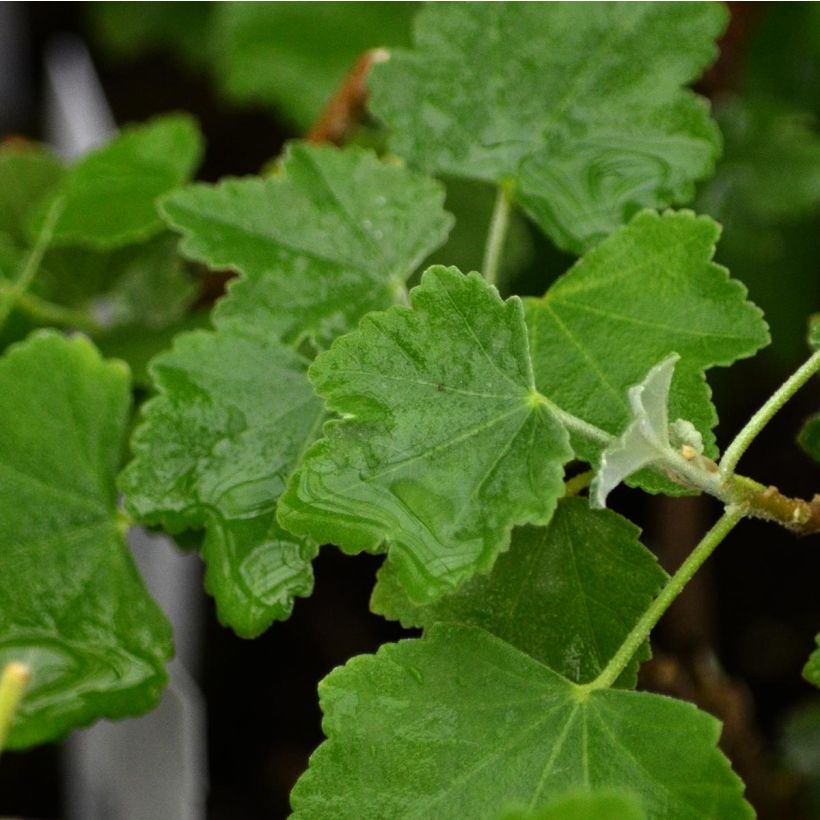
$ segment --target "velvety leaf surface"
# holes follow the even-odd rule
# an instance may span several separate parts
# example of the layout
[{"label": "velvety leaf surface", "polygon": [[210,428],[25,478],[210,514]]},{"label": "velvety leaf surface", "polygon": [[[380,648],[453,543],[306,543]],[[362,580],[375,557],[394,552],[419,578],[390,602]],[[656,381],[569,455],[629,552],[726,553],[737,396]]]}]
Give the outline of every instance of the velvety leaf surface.
[{"label": "velvety leaf surface", "polygon": [[31,233],[36,234],[41,230],[55,201],[59,201],[59,214],[54,229],[52,245],[77,245],[100,249],[111,249],[144,240],[161,231],[163,226],[156,208],[156,199],[187,181],[198,166],[202,152],[202,139],[196,124],[187,115],[165,115],[143,124],[126,128],[108,144],[86,156],[66,172],[61,181],[34,216]]},{"label": "velvety leaf surface", "polygon": [[309,374],[317,390],[342,417],[325,425],[325,438],[310,449],[282,499],[279,520],[288,530],[335,544],[350,552],[388,548],[396,571],[412,599],[424,603],[456,587],[474,572],[489,570],[499,552],[506,549],[513,524],[547,523],[563,490],[563,464],[571,458],[566,431],[534,392],[522,306],[515,296],[506,302],[476,274],[464,275],[454,268],[431,267],[423,276],[421,285],[411,291],[411,309],[402,306],[364,317],[357,331],[341,338],[314,363]]},{"label": "velvety leaf surface", "polygon": [[9,235],[17,245],[24,245],[27,239],[26,226],[31,213],[47,194],[57,185],[63,174],[62,162],[49,151],[35,144],[25,143],[18,145],[12,142],[0,146],[0,232]]},{"label": "velvety leaf surface", "polygon": [[[639,529],[612,511],[592,511],[585,499],[567,498],[559,501],[555,514],[546,528],[526,527],[514,530],[509,551],[499,557],[489,575],[473,577],[456,592],[426,607],[413,605],[402,588],[390,560],[380,569],[371,604],[374,611],[401,622],[404,627],[428,627],[437,622],[453,622],[481,627],[535,658],[571,680],[581,683],[591,681],[599,674],[660,588],[666,576],[651,553],[638,542]],[[649,657],[648,647],[632,660],[618,682],[627,687],[635,684],[639,662]]]},{"label": "velvety leaf surface", "polygon": [[312,756],[309,769],[296,784],[291,798],[295,819],[322,818],[494,818],[512,804],[538,809],[566,793],[592,793],[611,788],[640,793],[647,817],[660,819],[754,818],[753,809],[742,799],[743,786],[716,745],[721,728],[718,721],[689,704],[653,694],[607,689],[584,693],[574,684],[497,638],[475,628],[438,625],[423,638],[383,646],[376,655],[356,657],[319,684],[327,740]]},{"label": "velvety leaf surface", "polygon": [[803,670],[803,677],[811,683],[820,688],[820,636],[818,636],[817,644],[818,648],[811,655]]},{"label": "velvety leaf surface", "polygon": [[34,673],[9,742],[15,748],[56,739],[71,728],[102,717],[114,718],[140,713],[156,704],[166,677],[164,665],[173,652],[169,625],[146,591],[124,542],[122,525],[117,521],[115,475],[120,461],[130,402],[129,374],[120,362],[104,362],[89,342],[80,337],[70,340],[53,333],[41,333],[10,349],[0,361],[0,659],[0,667],[14,659],[31,665]]},{"label": "velvety leaf surface", "polygon": [[239,102],[274,105],[299,131],[305,131],[318,116],[363,51],[376,47],[409,44],[411,20],[419,5],[413,3],[332,2],[317,4],[290,2],[264,3],[235,2],[218,4],[212,26],[216,77],[226,95]]},{"label": "velvety leaf surface", "polygon": [[521,809],[506,811],[499,816],[499,820],[645,820],[646,815],[638,798],[630,793],[614,790],[596,792],[569,794],[551,801],[540,809]]},{"label": "velvety leaf surface", "polygon": [[234,314],[251,320],[255,312],[263,313],[271,332],[290,342],[308,334],[323,343],[352,328],[366,311],[390,306],[402,292],[405,281],[425,257],[443,242],[453,221],[443,210],[444,190],[439,184],[394,163],[379,161],[373,152],[294,143],[288,148],[279,173],[268,179],[253,178],[228,180],[216,186],[194,185],[165,199],[162,208],[170,225],[184,233],[183,252],[215,268],[231,268],[245,275],[218,309],[221,315]]},{"label": "velvety leaf surface", "polygon": [[694,196],[694,181],[710,174],[721,142],[705,102],[681,87],[695,80],[716,54],[715,41],[726,21],[725,9],[718,4],[487,4],[431,4],[416,18],[415,51],[396,50],[389,62],[375,67],[371,79],[373,111],[390,126],[393,149],[427,171],[515,184],[517,199],[560,247],[582,253],[642,208],[686,202]]},{"label": "velvety leaf surface", "polygon": [[[583,257],[540,298],[525,300],[531,353],[538,390],[568,411],[616,436],[623,431],[630,417],[627,389],[642,381],[649,369],[674,352],[680,355],[670,393],[669,417],[690,420],[702,435],[708,455],[715,455],[713,427],[717,420],[703,372],[714,365],[727,365],[752,354],[770,340],[760,311],[746,299],[746,289],[712,260],[720,228],[713,220],[686,212],[658,214],[646,210]],[[595,459],[595,449],[579,439],[575,447],[587,458]]]},{"label": "velvety leaf surface", "polygon": [[317,547],[309,541],[286,534],[275,522],[276,503],[287,479],[306,447],[318,433],[323,409],[306,377],[307,360],[277,340],[263,321],[242,321],[218,320],[215,331],[196,331],[176,337],[173,349],[157,357],[149,367],[158,395],[144,406],[141,423],[131,443],[135,458],[122,474],[120,484],[132,514],[144,522],[163,525],[172,532],[190,528],[207,530],[202,550],[207,566],[206,587],[215,596],[220,619],[244,636],[256,636],[274,620],[289,616],[295,596],[312,592],[311,562]]}]

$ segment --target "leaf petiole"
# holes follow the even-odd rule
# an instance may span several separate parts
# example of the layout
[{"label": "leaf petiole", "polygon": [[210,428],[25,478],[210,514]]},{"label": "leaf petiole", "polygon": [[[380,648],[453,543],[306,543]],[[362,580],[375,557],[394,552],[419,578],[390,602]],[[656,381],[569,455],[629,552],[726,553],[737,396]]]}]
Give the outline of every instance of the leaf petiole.
[{"label": "leaf petiole", "polygon": [[583,693],[612,686],[638,649],[650,635],[651,631],[672,603],[678,596],[705,561],[743,517],[744,513],[740,507],[730,506],[701,540],[681,565],[630,632],[620,647],[596,679],[577,688]]},{"label": "leaf petiole", "polygon": [[16,661],[12,661],[6,664],[0,677],[0,754],[3,749],[25,689],[31,679],[31,668],[27,665]]},{"label": "leaf petiole", "polygon": [[502,183],[498,187],[485,247],[482,266],[482,273],[486,281],[492,285],[497,285],[501,256],[508,231],[510,214],[512,202],[508,186]]},{"label": "leaf petiole", "polygon": [[37,237],[36,242],[27,257],[19,276],[0,297],[0,328],[2,328],[9,315],[21,297],[29,288],[37,275],[44,256],[52,240],[56,226],[65,206],[65,201],[63,197],[57,197],[49,209],[42,227]]}]

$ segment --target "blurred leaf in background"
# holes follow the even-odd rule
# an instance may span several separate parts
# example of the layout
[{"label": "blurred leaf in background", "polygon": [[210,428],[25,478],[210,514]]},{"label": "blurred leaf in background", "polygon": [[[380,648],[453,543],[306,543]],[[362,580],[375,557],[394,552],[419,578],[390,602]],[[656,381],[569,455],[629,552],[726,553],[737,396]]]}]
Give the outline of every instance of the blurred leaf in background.
[{"label": "blurred leaf in background", "polygon": [[724,137],[724,150],[715,176],[702,186],[695,209],[717,217],[725,227],[716,258],[749,286],[751,297],[765,312],[775,344],[763,354],[775,366],[791,366],[804,355],[806,320],[820,300],[820,134],[817,125],[820,108],[820,5],[771,4],[758,22],[740,75],[737,93],[715,101],[714,110]]}]

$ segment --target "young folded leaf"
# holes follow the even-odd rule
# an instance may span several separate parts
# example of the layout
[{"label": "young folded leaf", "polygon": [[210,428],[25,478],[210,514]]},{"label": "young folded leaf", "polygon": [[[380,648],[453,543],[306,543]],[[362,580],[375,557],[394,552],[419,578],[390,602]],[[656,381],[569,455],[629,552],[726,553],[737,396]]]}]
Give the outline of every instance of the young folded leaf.
[{"label": "young folded leaf", "polygon": [[673,354],[650,370],[643,382],[628,390],[628,399],[632,412],[633,420],[621,436],[602,453],[599,467],[591,486],[590,497],[592,505],[599,508],[605,507],[607,495],[626,478],[646,466],[664,462],[669,458],[672,450],[669,434],[668,408],[669,392],[675,367],[680,358],[677,354]]},{"label": "young folded leaf", "polygon": [[[674,352],[681,355],[670,390],[669,417],[690,420],[703,437],[705,455],[717,456],[713,429],[718,419],[704,375],[711,366],[727,366],[752,354],[770,341],[761,311],[747,299],[746,288],[712,260],[721,228],[711,219],[685,211],[660,214],[645,210],[583,257],[539,299],[525,299],[531,353],[537,389],[563,409],[618,437],[632,420],[626,391],[645,377],[648,370]],[[596,464],[601,446],[574,435],[572,445],[581,457]],[[675,485],[654,474],[643,473],[635,479],[653,491],[675,492]]]}]

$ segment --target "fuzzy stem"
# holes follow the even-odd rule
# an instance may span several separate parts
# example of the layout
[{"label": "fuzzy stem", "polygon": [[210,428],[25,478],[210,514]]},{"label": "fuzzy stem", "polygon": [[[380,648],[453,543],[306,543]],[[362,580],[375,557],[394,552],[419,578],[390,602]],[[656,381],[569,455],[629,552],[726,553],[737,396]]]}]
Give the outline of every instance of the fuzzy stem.
[{"label": "fuzzy stem", "polygon": [[701,540],[664,587],[627,636],[621,646],[596,679],[577,688],[585,692],[612,686],[639,648],[649,636],[653,628],[708,557],[743,517],[743,511],[736,507],[729,507],[717,522]]},{"label": "fuzzy stem", "polygon": [[498,188],[486,242],[482,266],[483,275],[486,281],[493,286],[497,284],[502,251],[508,231],[511,206],[511,198],[506,185],[502,184]]},{"label": "fuzzy stem", "polygon": [[753,416],[728,446],[720,462],[720,470],[724,476],[731,476],[744,452],[772,418],[798,390],[815,374],[820,370],[820,351],[817,351],[797,370],[770,397]]},{"label": "fuzzy stem", "polygon": [[6,664],[0,677],[0,754],[2,752],[24,691],[29,682],[31,675],[30,667],[17,661],[12,661]]}]

